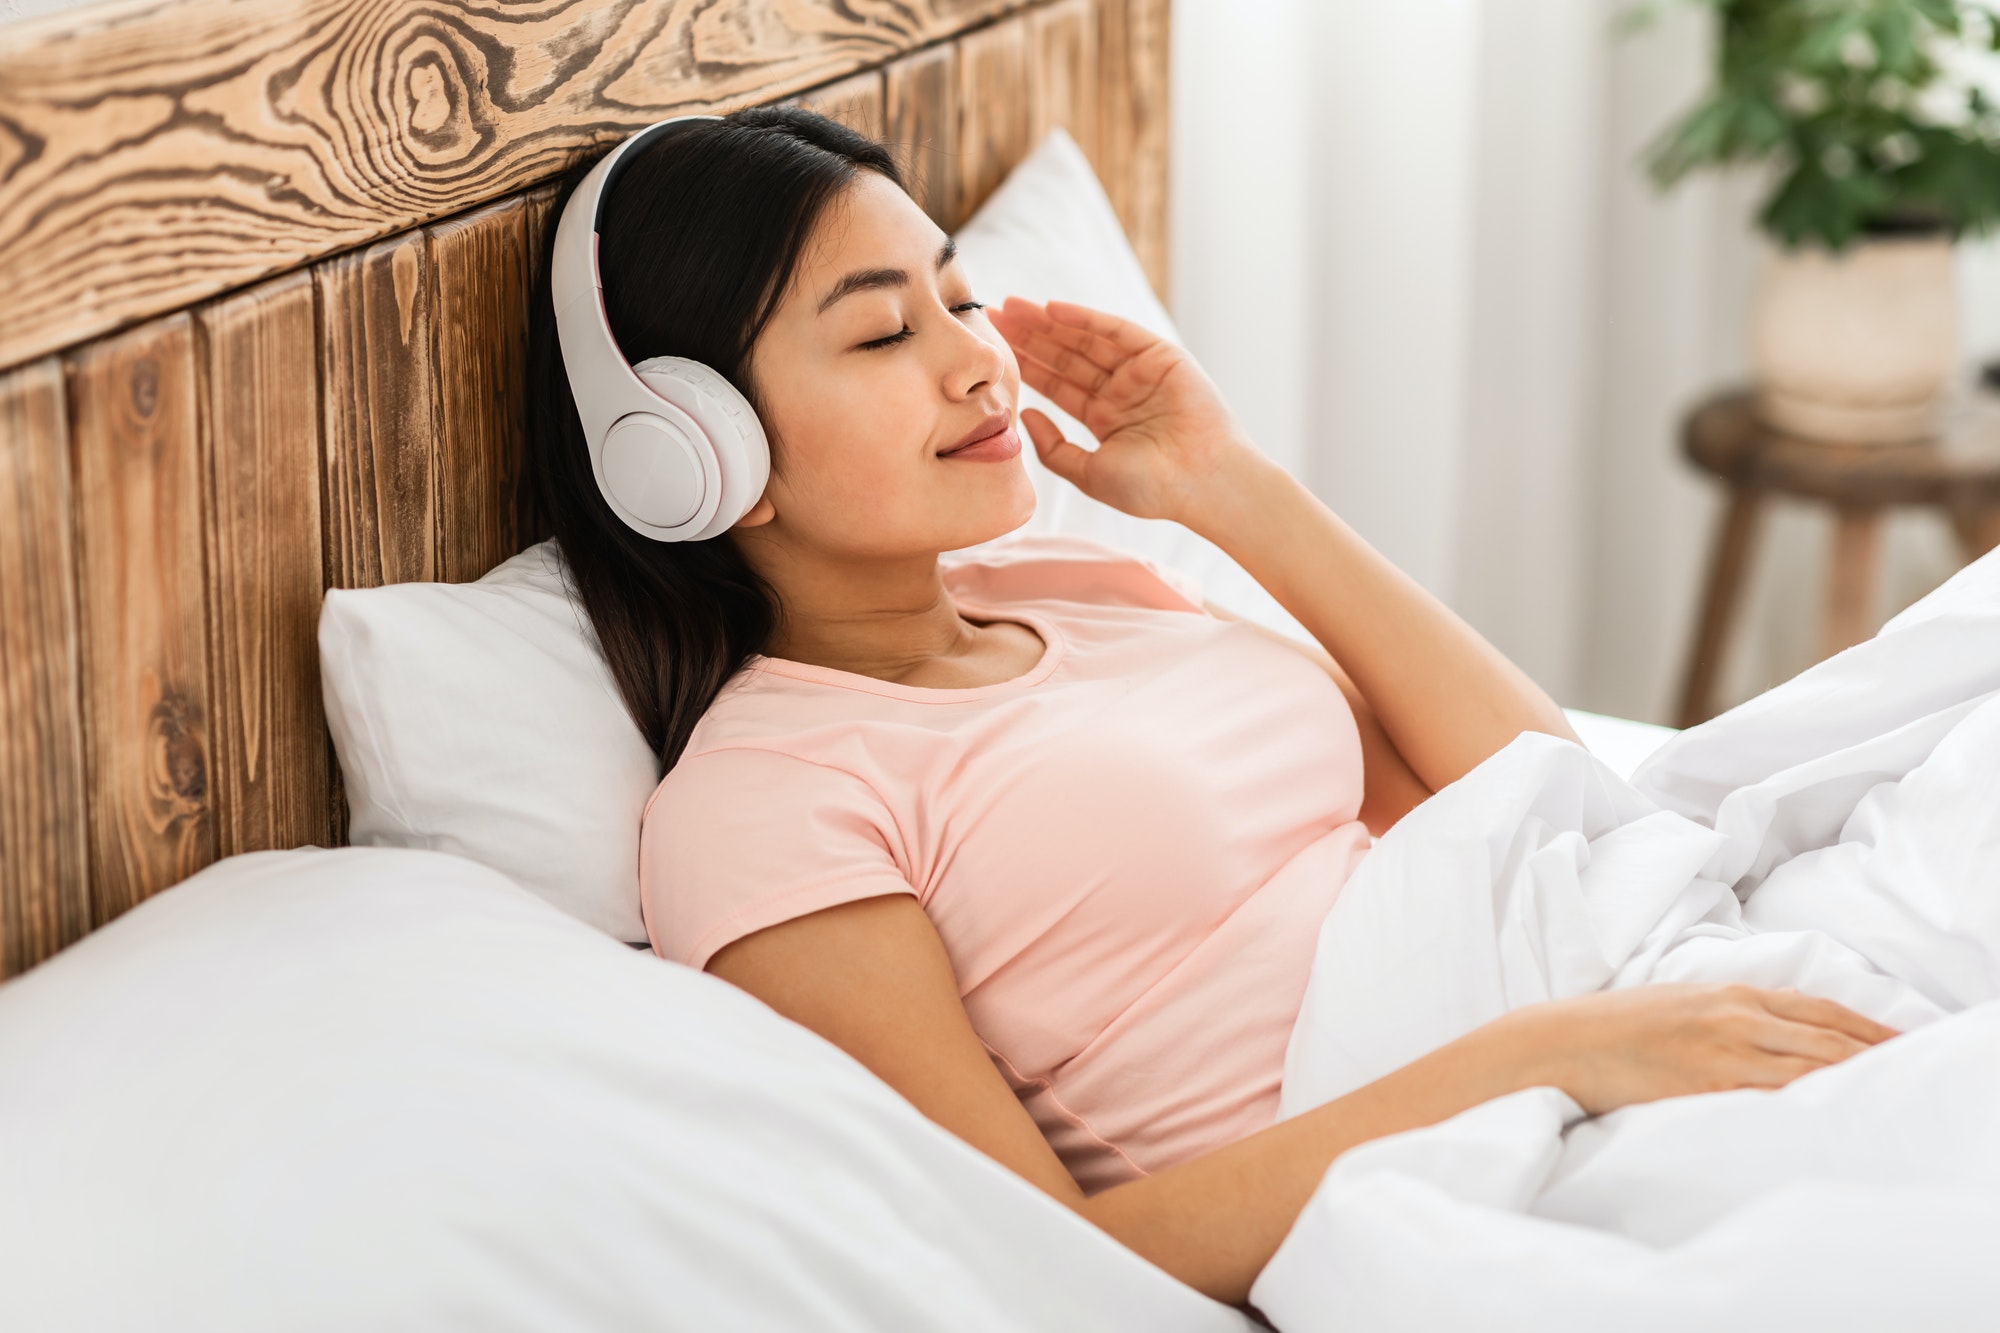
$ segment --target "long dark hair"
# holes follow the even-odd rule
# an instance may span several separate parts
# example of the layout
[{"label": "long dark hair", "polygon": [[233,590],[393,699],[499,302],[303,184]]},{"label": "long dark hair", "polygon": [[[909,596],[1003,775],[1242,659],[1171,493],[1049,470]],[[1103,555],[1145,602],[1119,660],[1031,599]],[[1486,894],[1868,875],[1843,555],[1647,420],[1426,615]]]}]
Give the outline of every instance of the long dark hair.
[{"label": "long dark hair", "polygon": [[[902,177],[884,146],[809,110],[766,107],[666,130],[625,165],[601,207],[599,256],[610,325],[622,352],[633,362],[663,354],[706,362],[758,404],[747,370],[750,349],[778,306],[815,224],[861,169],[877,172],[900,186]],[[658,543],[625,527],[598,492],[559,348],[545,263],[530,315],[528,468],[533,504],[561,545],[574,593],[587,613],[623,700],[666,772],[678,761],[701,715],[747,659],[769,646],[779,612],[777,598],[726,533],[704,541]],[[588,164],[571,175],[572,190]]]}]

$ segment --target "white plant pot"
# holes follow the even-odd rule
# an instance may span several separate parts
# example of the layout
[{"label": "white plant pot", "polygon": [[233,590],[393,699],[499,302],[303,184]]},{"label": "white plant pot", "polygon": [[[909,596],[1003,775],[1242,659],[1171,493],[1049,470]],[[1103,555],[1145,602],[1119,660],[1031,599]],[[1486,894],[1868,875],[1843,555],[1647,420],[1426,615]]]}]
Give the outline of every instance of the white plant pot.
[{"label": "white plant pot", "polygon": [[1951,240],[1941,236],[1865,238],[1837,254],[1815,245],[1773,254],[1755,310],[1752,349],[1759,390],[1759,413],[1770,425],[1794,434],[1847,443],[1893,443],[1935,435],[1943,400],[1958,373],[1958,317]]}]

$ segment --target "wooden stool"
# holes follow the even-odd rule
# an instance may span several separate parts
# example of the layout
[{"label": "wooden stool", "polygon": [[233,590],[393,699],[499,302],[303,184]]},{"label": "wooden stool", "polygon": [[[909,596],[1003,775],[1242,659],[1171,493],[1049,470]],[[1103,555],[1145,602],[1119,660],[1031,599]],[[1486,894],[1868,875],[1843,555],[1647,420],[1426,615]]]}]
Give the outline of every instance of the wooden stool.
[{"label": "wooden stool", "polygon": [[1819,655],[1827,657],[1872,635],[1883,517],[1891,505],[1930,505],[1951,520],[1968,563],[2000,543],[2000,395],[1981,391],[1958,410],[1941,438],[1893,445],[1845,445],[1790,436],[1763,424],[1753,412],[1754,395],[1739,391],[1698,406],[1685,423],[1682,448],[1691,462],[1728,483],[1732,498],[1714,540],[1697,635],[1686,668],[1678,725],[1691,727],[1713,715],[1712,692],[1731,638],[1734,617],[1765,496],[1774,493],[1818,499],[1833,505],[1836,519]]}]

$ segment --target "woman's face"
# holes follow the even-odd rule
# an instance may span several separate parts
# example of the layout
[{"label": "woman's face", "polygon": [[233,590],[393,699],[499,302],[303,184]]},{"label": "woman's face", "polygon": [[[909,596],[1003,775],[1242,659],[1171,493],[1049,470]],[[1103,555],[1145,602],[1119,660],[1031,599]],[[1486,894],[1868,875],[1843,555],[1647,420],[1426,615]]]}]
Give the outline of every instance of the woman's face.
[{"label": "woman's face", "polygon": [[[960,549],[1009,532],[1030,518],[1036,500],[1024,466],[1015,414],[1020,382],[1015,356],[978,306],[948,239],[900,188],[872,171],[864,171],[825,212],[778,307],[752,349],[749,370],[772,449],[772,470],[765,498],[738,526],[772,523],[762,534],[831,558],[882,559]],[[976,445],[949,453],[968,439]]]}]

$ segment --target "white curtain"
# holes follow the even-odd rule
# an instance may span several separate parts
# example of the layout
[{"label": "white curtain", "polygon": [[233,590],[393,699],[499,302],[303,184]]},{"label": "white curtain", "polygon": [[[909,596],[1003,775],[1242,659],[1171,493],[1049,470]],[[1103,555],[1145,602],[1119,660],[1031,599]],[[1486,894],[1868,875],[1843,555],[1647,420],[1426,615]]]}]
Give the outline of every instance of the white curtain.
[{"label": "white curtain", "polygon": [[[1752,225],[1760,181],[1699,179],[1661,197],[1643,177],[1640,150],[1707,82],[1712,37],[1706,13],[1691,5],[1639,34],[1619,34],[1617,0],[1175,0],[1173,307],[1188,339],[1254,435],[1385,551],[1450,602],[1567,704],[1670,721],[1719,493],[1679,460],[1679,419],[1704,393],[1745,379],[1747,313],[1764,252]],[[1825,518],[1809,505],[1779,505],[1765,529],[1724,694],[1733,701],[1794,673],[1811,660],[1822,596]],[[1956,553],[1940,523],[1910,514],[1890,529],[1883,612],[1914,598],[1950,572]],[[1968,357],[2000,353],[2000,251],[1970,248],[1962,261]]]}]

